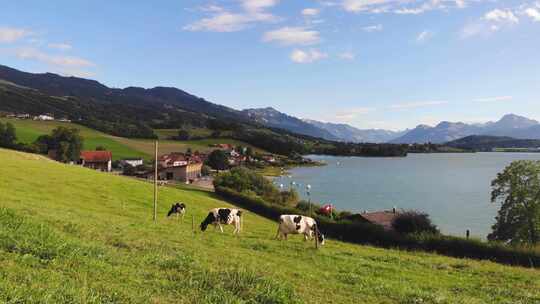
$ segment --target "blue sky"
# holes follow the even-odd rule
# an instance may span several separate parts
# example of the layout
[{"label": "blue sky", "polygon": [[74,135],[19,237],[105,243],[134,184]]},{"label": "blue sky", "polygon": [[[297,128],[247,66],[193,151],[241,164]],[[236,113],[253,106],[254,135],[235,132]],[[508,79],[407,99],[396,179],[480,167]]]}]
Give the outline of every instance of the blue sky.
[{"label": "blue sky", "polygon": [[540,1],[446,0],[224,0],[140,1],[21,1],[4,2],[0,11],[0,63],[31,72],[53,72],[96,79],[112,87],[139,86],[143,87],[174,86],[218,103],[239,109],[270,106],[295,116],[349,124],[362,128],[382,128],[395,129],[412,128],[421,123],[435,124],[442,120],[473,122],[495,120],[507,113],[514,113],[540,120]]}]

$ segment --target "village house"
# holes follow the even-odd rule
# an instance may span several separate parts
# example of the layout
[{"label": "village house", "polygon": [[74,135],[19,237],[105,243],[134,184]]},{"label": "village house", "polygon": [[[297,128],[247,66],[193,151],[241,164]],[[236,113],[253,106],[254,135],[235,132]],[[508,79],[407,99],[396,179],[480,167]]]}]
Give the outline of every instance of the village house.
[{"label": "village house", "polygon": [[134,158],[132,159],[123,159],[119,161],[119,164],[122,168],[126,166],[127,165],[134,167],[136,167],[140,166],[144,164],[144,160],[141,158]]},{"label": "village house", "polygon": [[52,115],[48,114],[44,114],[34,117],[34,120],[43,121],[53,121],[54,119],[54,117]]},{"label": "village house", "polygon": [[106,172],[111,172],[112,168],[112,153],[109,151],[82,151],[80,155],[80,159],[79,164],[85,167]]},{"label": "village house", "polygon": [[16,113],[15,118],[20,119],[30,119],[30,114],[17,114]]},{"label": "village house", "polygon": [[365,212],[354,216],[358,217],[362,220],[374,224],[381,226],[386,230],[393,230],[392,223],[399,214],[396,208],[391,209],[393,210],[388,210],[372,212]]},{"label": "village house", "polygon": [[274,163],[276,162],[276,158],[271,154],[266,154],[262,156],[262,159],[267,162],[270,163]]},{"label": "village house", "polygon": [[[181,153],[172,153],[161,156],[158,160],[159,164],[158,169],[158,179],[163,180],[176,181],[186,183],[190,183],[202,177],[203,155],[198,154],[188,155]],[[153,173],[149,173],[149,177],[154,175]]]}]

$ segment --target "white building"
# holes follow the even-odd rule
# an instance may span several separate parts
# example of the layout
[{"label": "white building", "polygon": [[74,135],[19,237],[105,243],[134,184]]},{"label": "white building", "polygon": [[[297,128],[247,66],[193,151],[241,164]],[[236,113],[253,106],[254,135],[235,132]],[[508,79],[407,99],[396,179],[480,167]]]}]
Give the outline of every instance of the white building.
[{"label": "white building", "polygon": [[123,166],[129,165],[133,167],[135,167],[143,165],[144,163],[143,159],[122,159],[124,160],[120,160],[120,166],[125,167]]},{"label": "white building", "polygon": [[53,121],[54,119],[55,118],[49,115],[41,114],[43,115],[40,115],[36,117],[35,116],[35,120],[46,121]]}]

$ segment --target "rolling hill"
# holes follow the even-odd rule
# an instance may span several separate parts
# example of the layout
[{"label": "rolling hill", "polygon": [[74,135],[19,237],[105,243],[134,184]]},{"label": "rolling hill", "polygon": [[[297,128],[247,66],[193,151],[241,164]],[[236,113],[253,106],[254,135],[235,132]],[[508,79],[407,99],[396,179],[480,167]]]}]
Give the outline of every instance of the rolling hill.
[{"label": "rolling hill", "polygon": [[[16,133],[19,142],[26,143],[33,143],[39,136],[48,134],[55,128],[61,126],[79,129],[81,135],[84,139],[84,149],[89,150],[94,150],[97,146],[102,146],[111,151],[115,160],[130,158],[142,158],[146,160],[152,160],[154,151],[154,140],[149,140],[119,137],[100,132],[78,124],[54,121],[38,121],[0,118],[0,122],[11,122],[16,128]],[[266,151],[252,146],[241,141],[228,138],[211,139],[182,141],[172,140],[167,140],[165,135],[161,137],[159,144],[159,153],[160,155],[172,152],[185,152],[189,147],[192,151],[209,152],[215,148],[209,147],[214,144],[227,143],[236,146],[249,146],[261,153],[267,153]],[[155,130],[159,134],[169,134],[177,130]]]},{"label": "rolling hill", "polygon": [[540,140],[526,139],[518,139],[509,137],[489,136],[479,136],[473,135],[456,140],[446,143],[447,146],[463,149],[469,150],[480,151],[491,151],[496,148],[540,148]]},{"label": "rolling hill", "polygon": [[[208,209],[231,205],[209,192],[162,187],[159,191],[158,223],[152,223],[152,184],[54,162],[39,156],[0,149],[0,161],[3,165],[0,183],[0,302],[14,303],[44,301],[55,303],[356,303],[510,303],[537,303],[540,299],[540,283],[537,270],[439,256],[431,254],[390,250],[347,244],[331,240],[320,250],[296,237],[284,242],[274,240],[276,223],[246,212],[241,236],[234,237],[229,226],[224,235],[211,230],[204,233],[192,231],[192,216],[196,226],[205,216]],[[188,212],[185,222],[164,218],[169,206],[176,201],[186,202]]]}]

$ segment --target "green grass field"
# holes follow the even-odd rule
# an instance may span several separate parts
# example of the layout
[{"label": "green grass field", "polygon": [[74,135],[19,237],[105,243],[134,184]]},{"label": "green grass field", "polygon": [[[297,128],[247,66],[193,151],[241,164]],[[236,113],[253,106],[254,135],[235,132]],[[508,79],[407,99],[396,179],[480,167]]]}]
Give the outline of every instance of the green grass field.
[{"label": "green grass field", "polygon": [[[540,303],[540,271],[491,263],[451,258],[431,254],[395,251],[343,243],[331,240],[318,251],[298,237],[282,242],[273,240],[277,224],[247,212],[245,216],[244,231],[239,237],[232,236],[230,226],[223,235],[210,229],[204,233],[191,231],[193,215],[197,227],[210,208],[230,205],[208,192],[164,187],[159,190],[158,223],[152,223],[152,184],[54,162],[39,156],[0,149],[0,161],[3,165],[0,176],[0,303]],[[186,202],[188,209],[185,223],[164,218],[168,208],[175,201]]]},{"label": "green grass field", "polygon": [[[84,139],[84,149],[89,150],[93,150],[99,146],[103,146],[112,152],[114,160],[129,158],[142,158],[148,160],[152,159],[154,151],[154,141],[141,139],[131,139],[112,136],[74,123],[65,123],[54,121],[43,121],[23,120],[0,118],[1,122],[11,122],[16,128],[18,141],[24,143],[32,143],[41,135],[48,134],[55,128],[59,126],[64,126],[79,129],[81,134]],[[240,141],[229,139],[208,139],[206,140],[184,141],[160,140],[159,150],[160,154],[164,154],[174,152],[184,152],[189,148],[194,151],[209,152],[216,148],[209,147],[213,144],[226,143],[234,145],[250,146]],[[158,130],[157,133],[162,138],[173,130]],[[252,147],[260,153],[265,151]]]}]

